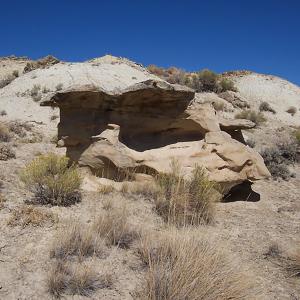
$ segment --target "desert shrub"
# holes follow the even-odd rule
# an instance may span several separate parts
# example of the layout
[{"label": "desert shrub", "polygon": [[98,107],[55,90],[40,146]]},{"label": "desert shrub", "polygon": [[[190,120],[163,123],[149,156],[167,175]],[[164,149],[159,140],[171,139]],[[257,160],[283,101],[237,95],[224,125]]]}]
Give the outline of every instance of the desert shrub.
[{"label": "desert shrub", "polygon": [[5,207],[5,204],[6,200],[2,194],[0,192],[0,210]]},{"label": "desert shrub", "polygon": [[156,179],[158,185],[161,193],[156,200],[156,210],[163,218],[168,223],[175,224],[180,226],[185,225],[190,225],[207,224],[212,222],[214,218],[215,208],[215,203],[219,200],[219,196],[216,190],[217,186],[214,182],[210,181],[204,169],[198,166],[195,167],[193,171],[190,179],[185,179],[180,173],[179,167],[174,161],[171,166],[172,170],[170,174],[159,174]]},{"label": "desert shrub", "polygon": [[265,101],[261,103],[259,107],[259,109],[262,113],[262,111],[272,112],[274,114],[277,112],[272,108],[268,102]]},{"label": "desert shrub", "polygon": [[235,115],[235,118],[238,119],[247,119],[253,122],[258,126],[264,122],[266,121],[266,119],[263,114],[264,113],[254,111],[252,110],[245,110]]},{"label": "desert shrub", "polygon": [[295,139],[297,144],[300,145],[300,129],[298,129],[293,132],[293,136]]},{"label": "desert shrub", "polygon": [[201,89],[202,91],[206,91],[217,92],[218,90],[218,75],[214,72],[207,69],[203,69],[205,70],[200,71],[197,73],[198,79],[201,83],[202,88]]},{"label": "desert shrub", "polygon": [[297,144],[293,142],[286,142],[278,144],[273,147],[264,149],[261,153],[265,163],[271,174],[275,178],[281,178],[287,180],[292,175],[287,165],[293,164],[298,161]]},{"label": "desert shrub", "polygon": [[114,245],[118,246],[122,248],[129,248],[132,242],[136,239],[138,234],[136,230],[129,224],[128,219],[128,212],[126,208],[120,209],[114,209],[110,210],[104,214],[98,216],[93,224],[93,231],[97,233],[97,235],[104,239],[108,246]]},{"label": "desert shrub", "polygon": [[16,156],[15,152],[12,147],[12,146],[8,144],[0,143],[0,160],[1,160],[5,161],[9,159],[16,158]]},{"label": "desert shrub", "polygon": [[105,248],[104,240],[96,234],[92,227],[93,226],[86,226],[75,221],[69,223],[67,227],[61,230],[56,236],[50,251],[50,257],[53,258],[64,260],[71,256],[75,256],[83,257],[95,255],[99,257],[104,257],[106,253]]},{"label": "desert shrub", "polygon": [[252,284],[239,268],[235,261],[226,256],[226,252],[211,239],[205,236],[199,237],[199,233],[188,231],[181,232],[172,230],[165,231],[151,237],[143,235],[138,251],[142,260],[148,268],[146,274],[146,278],[137,294],[138,299],[146,299],[150,300],[165,299],[172,299],[176,300],[187,299],[220,300],[229,299],[245,299],[249,295]]},{"label": "desert shrub", "polygon": [[71,264],[63,261],[58,260],[54,263],[50,269],[47,279],[47,287],[50,294],[56,298],[60,298],[64,294],[75,295],[79,295],[89,297],[95,290],[103,288],[110,288],[113,282],[111,274],[105,274],[105,273],[98,275],[90,265],[86,264],[78,264],[72,267]]},{"label": "desert shrub", "polygon": [[9,132],[9,127],[4,123],[0,122],[0,142],[6,142],[10,141],[11,137],[10,130]]},{"label": "desert shrub", "polygon": [[41,87],[40,85],[34,85],[30,92],[30,94],[33,100],[36,102],[40,101],[42,97],[40,93]]},{"label": "desert shrub", "polygon": [[7,224],[11,226],[20,226],[24,228],[24,227],[29,226],[38,226],[51,225],[57,222],[57,218],[52,212],[43,210],[39,208],[34,207],[25,205],[22,206],[17,208],[13,210],[12,211],[11,217],[9,219]]},{"label": "desert shrub", "polygon": [[234,82],[227,78],[222,78],[219,83],[220,87],[220,92],[232,91],[236,92],[237,90],[234,84]]},{"label": "desert shrub", "polygon": [[8,124],[9,130],[9,131],[22,138],[26,136],[28,131],[31,131],[33,127],[32,125],[25,122],[15,121],[13,121]]},{"label": "desert shrub", "polygon": [[293,117],[295,115],[297,111],[296,107],[292,106],[290,107],[285,111],[288,113],[292,115]]},{"label": "desert shrub", "polygon": [[20,177],[30,191],[34,193],[34,202],[42,204],[46,204],[66,206],[73,204],[80,201],[81,195],[79,190],[81,182],[81,179],[78,171],[74,164],[68,168],[68,158],[51,153],[50,154],[42,155],[38,157],[28,164],[21,172]]},{"label": "desert shrub", "polygon": [[63,86],[63,85],[64,84],[61,83],[57,84],[55,88],[56,88],[56,91],[58,91],[62,90]]},{"label": "desert shrub", "polygon": [[0,88],[2,88],[6,86],[12,82],[16,77],[12,74],[10,75],[9,75],[5,78],[1,80],[0,81]]},{"label": "desert shrub", "polygon": [[7,114],[8,113],[4,110],[1,110],[0,113],[1,116],[6,116]]},{"label": "desert shrub", "polygon": [[19,71],[18,70],[14,70],[12,73],[12,74],[15,78],[19,77]]}]

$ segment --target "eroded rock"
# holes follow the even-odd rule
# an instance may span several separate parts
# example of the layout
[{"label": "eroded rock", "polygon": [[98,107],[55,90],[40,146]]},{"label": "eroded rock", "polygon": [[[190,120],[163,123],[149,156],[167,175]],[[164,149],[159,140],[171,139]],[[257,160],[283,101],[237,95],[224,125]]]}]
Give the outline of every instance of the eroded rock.
[{"label": "eroded rock", "polygon": [[100,86],[88,85],[74,86],[66,90],[56,92],[43,101],[42,105],[59,107],[61,116],[58,131],[59,143],[67,148],[67,155],[80,166],[87,167],[96,175],[120,181],[135,173],[154,175],[160,172],[170,172],[170,166],[173,159],[178,160],[185,175],[189,175],[195,165],[200,165],[206,168],[211,178],[221,184],[226,193],[233,187],[245,181],[253,181],[270,176],[260,155],[252,149],[234,139],[230,135],[222,130],[239,130],[253,125],[242,123],[238,120],[232,121],[219,120],[211,103],[200,103],[194,100],[194,91],[186,87],[171,84],[149,76],[149,80],[145,80],[137,83],[130,84],[130,80],[115,83],[116,87],[112,89],[112,81],[107,89],[105,85]]}]

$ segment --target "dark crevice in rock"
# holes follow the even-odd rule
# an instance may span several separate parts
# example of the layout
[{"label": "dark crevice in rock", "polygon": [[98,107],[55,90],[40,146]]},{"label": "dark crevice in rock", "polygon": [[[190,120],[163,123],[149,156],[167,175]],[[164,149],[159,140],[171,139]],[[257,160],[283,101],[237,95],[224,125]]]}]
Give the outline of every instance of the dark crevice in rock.
[{"label": "dark crevice in rock", "polygon": [[230,189],[230,190],[223,198],[223,202],[230,202],[243,201],[256,202],[260,200],[260,194],[259,194],[252,190],[251,185],[253,184],[249,181],[245,181],[240,184],[237,185]]}]

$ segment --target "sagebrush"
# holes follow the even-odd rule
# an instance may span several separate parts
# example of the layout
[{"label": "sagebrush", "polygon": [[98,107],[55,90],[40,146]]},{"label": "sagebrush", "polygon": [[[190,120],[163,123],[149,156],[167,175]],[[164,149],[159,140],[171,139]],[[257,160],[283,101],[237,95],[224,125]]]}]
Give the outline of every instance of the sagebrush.
[{"label": "sagebrush", "polygon": [[80,188],[81,180],[77,167],[74,165],[68,166],[69,158],[51,153],[50,154],[42,155],[38,157],[31,162],[21,171],[20,176],[21,180],[25,183],[26,187],[35,195],[33,201],[42,204],[47,204],[65,206],[73,204],[81,200]]}]

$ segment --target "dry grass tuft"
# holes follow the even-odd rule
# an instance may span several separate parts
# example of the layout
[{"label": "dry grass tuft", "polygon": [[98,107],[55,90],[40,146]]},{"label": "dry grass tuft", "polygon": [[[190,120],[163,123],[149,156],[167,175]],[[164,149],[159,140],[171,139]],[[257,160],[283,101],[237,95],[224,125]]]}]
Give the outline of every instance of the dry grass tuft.
[{"label": "dry grass tuft", "polygon": [[97,236],[90,226],[84,226],[78,222],[73,221],[57,235],[52,247],[50,251],[50,257],[59,259],[64,260],[71,256],[79,256],[80,258],[95,255],[99,257],[104,257],[106,253],[105,248],[104,240],[99,236]]},{"label": "dry grass tuft", "polygon": [[101,185],[98,190],[99,193],[104,194],[109,194],[114,192],[115,190],[114,186],[111,184],[109,185]]},{"label": "dry grass tuft", "polygon": [[246,119],[251,121],[257,125],[258,126],[262,124],[262,123],[266,121],[266,119],[263,113],[254,111],[252,110],[245,110],[235,115],[235,118],[238,119]]},{"label": "dry grass tuft", "polygon": [[184,179],[180,172],[180,168],[176,162],[173,162],[171,167],[173,171],[169,174],[159,174],[156,179],[157,183],[160,188],[160,196],[158,196],[155,202],[157,211],[168,224],[174,224],[180,226],[191,225],[208,224],[213,222],[215,211],[215,203],[220,200],[220,195],[217,191],[217,186],[215,182],[210,181],[204,169],[198,166],[195,167],[193,171],[190,179]]},{"label": "dry grass tuft", "polygon": [[272,108],[268,102],[264,101],[260,104],[259,109],[262,113],[262,111],[270,112],[274,114],[276,114],[276,111]]},{"label": "dry grass tuft", "polygon": [[75,166],[68,167],[68,158],[63,156],[59,156],[55,154],[51,153],[50,154],[42,155],[38,157],[28,164],[22,171],[20,175],[21,180],[24,182],[29,190],[34,193],[34,202],[41,204],[46,204],[68,206],[80,201],[81,195],[79,190],[81,182],[81,178],[77,169]]},{"label": "dry grass tuft", "polygon": [[34,207],[32,206],[23,205],[23,206],[17,208],[13,210],[10,218],[9,219],[7,224],[11,226],[20,226],[24,228],[24,227],[29,226],[41,226],[52,225],[58,221],[58,218],[52,212],[43,210],[44,209]]},{"label": "dry grass tuft", "polygon": [[237,271],[238,267],[234,262],[234,260],[230,260],[222,249],[222,245],[218,247],[209,237],[199,237],[199,233],[189,231],[167,230],[169,231],[158,233],[152,237],[146,236],[142,237],[141,243],[139,247],[139,253],[143,262],[148,266],[145,283],[137,294],[138,298],[151,300],[164,299],[169,300],[194,299],[213,300],[236,299],[245,299],[249,294],[251,285],[241,272]]},{"label": "dry grass tuft", "polygon": [[105,214],[103,214],[96,218],[93,225],[93,229],[101,238],[105,239],[107,246],[114,245],[123,248],[129,248],[131,244],[137,237],[137,231],[129,224],[128,219],[128,212],[126,208],[119,209],[115,208],[109,211]]},{"label": "dry grass tuft", "polygon": [[79,295],[88,297],[92,295],[92,293],[98,289],[111,288],[113,283],[111,274],[98,274],[94,271],[92,267],[86,264],[78,264],[72,267],[69,263],[59,260],[55,262],[50,271],[47,278],[47,285],[49,293],[56,298],[60,298],[64,294],[75,295]]}]

